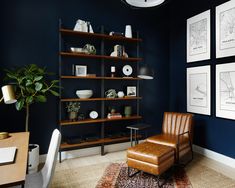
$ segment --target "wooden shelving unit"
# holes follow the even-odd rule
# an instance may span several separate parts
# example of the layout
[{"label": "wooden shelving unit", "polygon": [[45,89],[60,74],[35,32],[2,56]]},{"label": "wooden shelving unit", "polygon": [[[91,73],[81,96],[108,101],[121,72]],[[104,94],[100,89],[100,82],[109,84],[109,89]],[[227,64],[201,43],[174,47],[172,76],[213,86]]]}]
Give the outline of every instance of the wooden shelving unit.
[{"label": "wooden shelving unit", "polygon": [[92,119],[87,119],[78,121],[74,121],[64,120],[60,122],[61,127],[62,126],[69,125],[78,125],[83,124],[98,123],[107,122],[114,121],[118,121],[133,120],[137,120],[143,118],[140,116],[135,115],[135,116],[128,117],[116,118],[107,119],[109,118]]},{"label": "wooden shelving unit", "polygon": [[[76,82],[83,80],[82,83],[86,80],[91,80],[89,83],[93,80],[98,80],[96,84],[100,84],[100,96],[94,98],[82,99],[71,97],[63,97],[63,90],[60,89],[59,112],[59,126],[62,133],[62,140],[63,138],[63,129],[68,129],[75,126],[91,126],[88,124],[96,124],[100,128],[99,139],[94,141],[87,141],[75,144],[69,144],[63,141],[60,147],[60,162],[61,160],[61,152],[63,151],[87,147],[101,146],[101,154],[104,155],[104,146],[108,144],[115,143],[126,142],[130,141],[130,136],[112,137],[106,137],[105,132],[106,122],[109,127],[112,126],[112,122],[126,122],[130,121],[132,123],[137,122],[142,119],[139,108],[139,102],[142,98],[139,94],[139,81],[142,80],[135,75],[132,77],[107,77],[105,71],[105,67],[111,64],[119,64],[122,66],[128,63],[135,67],[136,73],[139,68],[138,62],[143,61],[143,59],[139,57],[139,44],[143,40],[139,38],[138,33],[136,38],[128,38],[121,36],[113,36],[104,34],[104,28],[102,28],[100,33],[92,33],[80,32],[62,28],[62,23],[60,19],[59,38],[59,74],[60,88],[61,88],[66,88],[66,85],[62,85],[62,80],[68,79],[63,84],[68,83],[72,79],[71,81]],[[91,103],[99,102],[101,109],[96,109],[101,111],[98,119],[87,119],[76,121],[72,121],[66,120],[62,113],[62,107],[65,102],[72,102],[70,101],[85,102],[87,106]],[[114,98],[107,98],[104,96],[105,90],[105,85],[106,79],[108,84],[112,81],[121,81],[122,85],[126,81],[132,81],[136,84],[137,90],[137,95],[132,97]],[[96,66],[100,63],[101,72],[96,72],[98,76],[81,76],[67,75],[68,71],[64,73],[61,66],[70,65],[69,61],[74,61],[74,59],[87,59],[92,61],[85,61],[87,66],[94,66],[93,61]],[[105,110],[107,100],[107,105],[113,101],[116,101],[115,104],[128,102],[135,105],[136,114],[129,117],[115,118],[108,119]],[[100,47],[97,55],[93,55],[82,53],[78,53],[70,52],[68,46],[64,45],[63,44],[70,40],[76,42],[81,39],[87,41],[88,40],[95,41],[96,45],[100,42]],[[105,42],[115,45],[120,43],[129,45],[136,50],[136,57],[116,57],[105,55]],[[140,134],[137,138],[141,138]],[[63,46],[67,46],[64,49]]]},{"label": "wooden shelving unit", "polygon": [[78,101],[78,102],[87,101],[112,101],[127,100],[139,100],[143,98],[141,97],[125,97],[121,98],[90,98],[86,99],[74,98],[66,98],[68,99],[64,98],[59,101],[63,102]]},{"label": "wooden shelving unit", "polygon": [[66,52],[60,52],[60,55],[64,57],[71,57],[82,58],[99,59],[107,60],[118,61],[134,62],[138,62],[144,60],[141,58],[131,58],[121,57],[117,57],[102,55],[91,55],[82,53]]},{"label": "wooden shelving unit", "polygon": [[66,29],[60,29],[60,33],[65,36],[67,35],[68,36],[77,36],[91,38],[101,39],[105,40],[116,41],[133,42],[134,43],[138,42],[142,42],[142,39],[136,38],[128,38],[121,36],[112,36],[104,34],[98,33],[91,33],[75,31]]},{"label": "wooden shelving unit", "polygon": [[[88,141],[75,144],[71,144],[63,143],[60,145],[60,150],[66,151],[64,150],[70,150],[72,148],[74,149],[87,147],[94,146],[98,146],[103,144],[108,145],[108,144],[124,142],[130,141],[130,137],[128,136],[122,136],[124,137],[113,138],[109,138],[99,139],[95,141]],[[137,135],[137,137],[139,140],[142,136],[141,135]]]},{"label": "wooden shelving unit", "polygon": [[96,76],[98,77],[90,76],[61,76],[61,79],[90,79],[105,80],[141,80],[141,78],[135,77],[104,77]]}]

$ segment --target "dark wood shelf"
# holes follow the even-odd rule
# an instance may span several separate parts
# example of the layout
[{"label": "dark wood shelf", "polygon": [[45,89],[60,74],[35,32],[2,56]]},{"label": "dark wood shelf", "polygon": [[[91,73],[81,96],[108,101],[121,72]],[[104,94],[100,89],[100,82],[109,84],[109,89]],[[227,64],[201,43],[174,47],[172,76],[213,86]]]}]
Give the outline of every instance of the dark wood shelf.
[{"label": "dark wood shelf", "polygon": [[135,115],[135,116],[128,117],[116,118],[110,119],[106,118],[92,119],[87,119],[78,121],[74,121],[64,120],[60,121],[60,125],[62,126],[69,125],[76,125],[83,124],[98,123],[106,122],[117,121],[133,120],[137,120],[143,118],[140,116]]},{"label": "dark wood shelf", "polygon": [[[64,150],[73,148],[86,147],[97,145],[106,144],[106,145],[108,144],[122,142],[126,142],[130,141],[130,137],[128,136],[123,136],[125,137],[113,138],[107,138],[101,139],[94,141],[89,141],[76,144],[72,144],[62,143],[60,146],[60,150]],[[141,137],[141,135],[138,135],[137,138],[140,139]]]},{"label": "dark wood shelf", "polygon": [[74,57],[83,58],[100,59],[108,60],[119,61],[136,62],[142,61],[144,59],[140,58],[136,58],[128,57],[130,58],[122,57],[117,57],[102,55],[94,55],[81,53],[69,52],[60,52],[60,55],[66,57]]},{"label": "dark wood shelf", "polygon": [[127,38],[123,36],[111,36],[106,34],[96,33],[91,33],[75,31],[67,29],[60,29],[60,33],[63,35],[73,36],[77,36],[90,38],[101,39],[112,41],[119,41],[128,42],[132,42],[136,43],[137,42],[141,42],[142,40],[143,39],[135,38]]},{"label": "dark wood shelf", "polygon": [[78,101],[112,101],[127,100],[139,100],[143,98],[141,97],[124,97],[122,98],[90,98],[86,99],[74,98],[64,98],[59,101],[63,102]]},{"label": "dark wood shelf", "polygon": [[101,77],[95,76],[97,77],[93,76],[66,76],[64,75],[60,77],[63,79],[88,79],[103,80],[141,80],[141,78],[135,77]]}]

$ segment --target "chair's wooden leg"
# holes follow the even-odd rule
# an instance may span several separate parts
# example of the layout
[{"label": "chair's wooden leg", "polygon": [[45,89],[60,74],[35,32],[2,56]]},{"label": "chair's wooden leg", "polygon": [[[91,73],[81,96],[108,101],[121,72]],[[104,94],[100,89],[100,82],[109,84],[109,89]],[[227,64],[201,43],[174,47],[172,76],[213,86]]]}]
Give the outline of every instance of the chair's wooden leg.
[{"label": "chair's wooden leg", "polygon": [[132,174],[129,172],[131,171],[131,167],[128,167],[128,175],[129,177],[133,177],[134,176],[140,172],[142,171],[139,170]]}]

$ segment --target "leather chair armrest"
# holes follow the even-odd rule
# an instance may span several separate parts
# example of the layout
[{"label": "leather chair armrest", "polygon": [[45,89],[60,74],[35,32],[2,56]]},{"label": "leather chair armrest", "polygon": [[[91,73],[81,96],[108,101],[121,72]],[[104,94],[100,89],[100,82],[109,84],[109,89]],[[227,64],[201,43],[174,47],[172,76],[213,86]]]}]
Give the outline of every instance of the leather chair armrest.
[{"label": "leather chair armrest", "polygon": [[180,141],[180,137],[186,134],[188,134],[188,139],[190,148],[192,149],[192,145],[190,136],[190,132],[188,131],[177,135],[178,136],[177,139],[177,162],[179,159],[179,149]]}]

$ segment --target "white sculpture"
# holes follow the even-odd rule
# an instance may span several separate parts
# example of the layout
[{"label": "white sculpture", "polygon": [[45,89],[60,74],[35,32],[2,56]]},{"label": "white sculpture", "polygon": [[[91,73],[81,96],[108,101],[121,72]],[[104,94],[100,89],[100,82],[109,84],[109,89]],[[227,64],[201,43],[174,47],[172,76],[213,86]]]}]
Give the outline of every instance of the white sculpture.
[{"label": "white sculpture", "polygon": [[76,31],[85,32],[94,33],[91,25],[90,22],[79,19],[78,19],[75,26],[73,30]]}]

